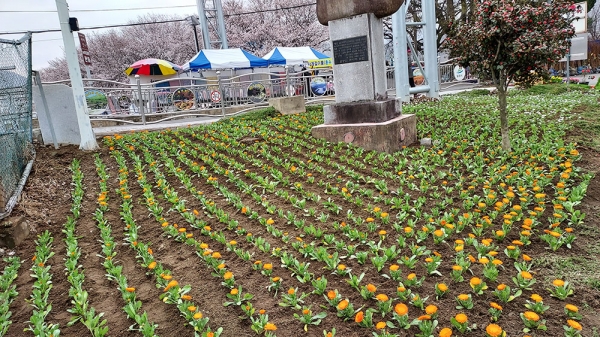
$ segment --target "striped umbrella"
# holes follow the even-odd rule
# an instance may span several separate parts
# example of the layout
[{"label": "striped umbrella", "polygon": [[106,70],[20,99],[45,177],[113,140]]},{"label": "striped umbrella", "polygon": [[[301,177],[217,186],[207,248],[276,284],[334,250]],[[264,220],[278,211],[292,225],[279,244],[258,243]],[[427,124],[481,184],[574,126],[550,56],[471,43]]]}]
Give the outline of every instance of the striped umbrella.
[{"label": "striped umbrella", "polygon": [[165,60],[149,58],[138,61],[134,63],[128,68],[124,71],[128,76],[135,75],[172,75],[177,73],[177,71],[181,70],[181,67],[175,64]]}]

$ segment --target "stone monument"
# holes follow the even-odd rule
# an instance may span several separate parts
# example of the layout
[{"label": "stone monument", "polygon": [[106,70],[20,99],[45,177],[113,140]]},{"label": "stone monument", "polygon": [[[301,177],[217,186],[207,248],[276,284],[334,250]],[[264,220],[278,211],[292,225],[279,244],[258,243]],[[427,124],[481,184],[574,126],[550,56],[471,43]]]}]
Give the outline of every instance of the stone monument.
[{"label": "stone monument", "polygon": [[416,115],[402,115],[401,102],[387,97],[385,66],[385,56],[382,18],[397,12],[404,0],[317,0],[317,15],[321,24],[328,25],[332,44],[336,94],[336,103],[324,107],[324,124],[313,127],[312,136],[332,142],[343,141],[370,150],[393,152],[416,141]]}]

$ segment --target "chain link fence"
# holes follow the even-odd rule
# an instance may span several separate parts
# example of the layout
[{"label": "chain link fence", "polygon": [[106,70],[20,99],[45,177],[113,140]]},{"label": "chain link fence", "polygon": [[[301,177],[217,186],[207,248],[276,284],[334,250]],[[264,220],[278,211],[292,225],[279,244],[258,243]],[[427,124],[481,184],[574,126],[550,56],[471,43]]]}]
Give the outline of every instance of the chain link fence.
[{"label": "chain link fence", "polygon": [[32,143],[32,85],[31,52],[31,35],[27,34],[19,40],[8,40],[0,39],[0,219],[7,217],[15,203],[29,171],[34,154]]}]

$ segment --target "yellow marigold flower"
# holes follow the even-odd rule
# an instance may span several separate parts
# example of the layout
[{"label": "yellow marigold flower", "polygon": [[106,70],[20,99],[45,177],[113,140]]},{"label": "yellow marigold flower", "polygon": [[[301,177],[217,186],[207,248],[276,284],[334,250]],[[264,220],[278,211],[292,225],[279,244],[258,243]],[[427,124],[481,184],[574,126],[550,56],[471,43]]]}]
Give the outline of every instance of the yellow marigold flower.
[{"label": "yellow marigold flower", "polygon": [[502,336],[503,332],[502,328],[496,324],[489,324],[486,328],[486,333],[491,336],[493,337],[497,337]]},{"label": "yellow marigold flower", "polygon": [[187,309],[188,311],[192,312],[196,311],[197,307],[196,309],[196,306],[195,306],[191,305],[193,306],[188,306]]},{"label": "yellow marigold flower", "polygon": [[437,289],[442,292],[446,292],[448,289],[447,285],[443,283],[439,283],[438,285],[437,283]]},{"label": "yellow marigold flower", "polygon": [[213,258],[217,259],[222,257],[220,253],[218,252],[213,252],[212,255]]},{"label": "yellow marigold flower", "polygon": [[405,292],[406,290],[406,288],[402,286],[399,286],[397,289],[398,292]]},{"label": "yellow marigold flower", "polygon": [[527,311],[523,313],[523,315],[527,320],[536,322],[539,321],[540,318],[539,315],[534,312],[530,311]]},{"label": "yellow marigold flower", "polygon": [[338,304],[337,309],[340,310],[344,310],[348,307],[349,303],[349,301],[347,300],[343,300]]},{"label": "yellow marigold flower", "polygon": [[432,305],[428,305],[425,309],[425,312],[429,315],[434,315],[437,311],[438,309],[436,305],[430,304]]},{"label": "yellow marigold flower", "polygon": [[263,265],[263,269],[268,270],[272,270],[273,267],[271,263],[267,263]]},{"label": "yellow marigold flower", "polygon": [[498,303],[494,302],[490,302],[490,306],[495,309],[498,310],[502,311],[502,305],[501,307]]},{"label": "yellow marigold flower", "polygon": [[525,271],[521,271],[520,274],[522,278],[529,280],[533,278],[533,277],[530,272]]},{"label": "yellow marigold flower", "polygon": [[572,328],[581,332],[582,328],[581,324],[574,320],[567,320],[567,324]]},{"label": "yellow marigold flower", "polygon": [[389,217],[388,216],[389,214],[387,212],[383,212],[379,215],[383,218]]},{"label": "yellow marigold flower", "polygon": [[463,324],[467,322],[468,318],[464,313],[460,313],[455,316],[455,319],[458,323]]},{"label": "yellow marigold flower", "polygon": [[232,278],[233,277],[233,273],[229,271],[228,271],[223,275],[225,276],[223,276],[225,280],[228,280]]},{"label": "yellow marigold flower", "polygon": [[230,294],[235,296],[235,294],[236,296],[239,292],[237,288],[233,288],[230,292]]},{"label": "yellow marigold flower", "polygon": [[202,319],[203,315],[201,312],[198,312],[194,314],[193,318],[197,320]]},{"label": "yellow marigold flower", "polygon": [[374,218],[368,217],[366,220],[366,222],[370,222],[369,223],[374,221]]},{"label": "yellow marigold flower", "polygon": [[434,231],[433,234],[437,237],[442,237],[444,235],[444,231],[440,229],[438,229]]},{"label": "yellow marigold flower", "polygon": [[480,258],[478,262],[482,264],[487,264],[489,263],[489,259],[487,257],[484,257]]},{"label": "yellow marigold flower", "polygon": [[385,294],[378,294],[377,296],[376,294],[376,299],[382,302],[385,302],[389,300],[388,296]]},{"label": "yellow marigold flower", "polygon": [[464,250],[464,246],[462,245],[458,245],[453,249],[457,252],[463,251]]},{"label": "yellow marigold flower", "polygon": [[378,322],[376,325],[376,329],[381,330],[385,328],[386,327],[386,323],[382,321]]},{"label": "yellow marigold flower", "polygon": [[540,295],[536,294],[532,294],[530,298],[534,301],[537,302],[542,302],[543,300],[543,299]]},{"label": "yellow marigold flower", "polygon": [[186,228],[182,227],[178,229],[178,232],[182,233],[186,231]]},{"label": "yellow marigold flower", "polygon": [[366,287],[368,291],[372,293],[376,291],[377,289],[377,287],[376,286],[372,284],[368,284]]},{"label": "yellow marigold flower", "polygon": [[458,299],[462,301],[464,301],[469,300],[470,296],[467,294],[461,294],[457,296]]},{"label": "yellow marigold flower", "polygon": [[427,257],[425,260],[425,262],[429,263],[433,262],[433,259],[431,257]]},{"label": "yellow marigold flower", "polygon": [[356,323],[360,323],[362,322],[364,318],[364,314],[363,311],[359,311],[355,316],[355,321]]},{"label": "yellow marigold flower", "polygon": [[270,218],[265,222],[269,225],[270,225],[274,224],[274,220]]},{"label": "yellow marigold flower", "polygon": [[463,270],[463,267],[459,265],[454,265],[453,264],[452,269],[456,271],[460,271]]},{"label": "yellow marigold flower", "polygon": [[566,304],[568,305],[565,305],[565,309],[566,309],[571,312],[577,313],[578,311],[578,307],[574,305],[570,304]]},{"label": "yellow marigold flower", "polygon": [[405,233],[409,233],[413,231],[414,230],[410,227],[404,227],[404,231]]},{"label": "yellow marigold flower", "polygon": [[553,285],[557,287],[561,287],[564,286],[565,282],[564,281],[559,279],[555,279],[552,283]]},{"label": "yellow marigold flower", "polygon": [[412,273],[408,275],[407,278],[408,280],[412,280],[416,278],[416,274],[414,273]]},{"label": "yellow marigold flower", "polygon": [[343,264],[339,264],[337,267],[338,270],[342,271],[346,269],[346,266]]},{"label": "yellow marigold flower", "polygon": [[387,231],[383,230],[380,230],[379,233],[380,236],[383,236],[387,234]]},{"label": "yellow marigold flower", "polygon": [[451,337],[452,335],[452,330],[450,328],[444,327],[446,328],[441,329],[439,335],[439,337]]},{"label": "yellow marigold flower", "polygon": [[407,314],[408,312],[408,307],[403,303],[399,303],[395,305],[394,309],[395,313],[399,315],[399,316],[403,316]]},{"label": "yellow marigold flower", "polygon": [[380,207],[376,207],[373,209],[374,210],[372,211],[376,213],[381,211]]},{"label": "yellow marigold flower", "polygon": [[267,331],[273,331],[277,330],[277,328],[275,324],[271,323],[267,323],[264,327],[264,330]]}]

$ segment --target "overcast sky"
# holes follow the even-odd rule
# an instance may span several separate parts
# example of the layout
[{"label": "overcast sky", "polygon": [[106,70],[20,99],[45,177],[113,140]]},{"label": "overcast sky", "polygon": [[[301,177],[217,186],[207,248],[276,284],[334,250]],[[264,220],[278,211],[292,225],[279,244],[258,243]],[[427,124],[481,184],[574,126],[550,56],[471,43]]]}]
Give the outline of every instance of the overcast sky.
[{"label": "overcast sky", "polygon": [[[80,27],[85,27],[118,24],[123,24],[143,14],[151,13],[188,15],[197,13],[196,0],[104,0],[100,1],[78,0],[67,0],[71,12],[69,16],[78,18]],[[28,31],[51,29],[60,29],[55,0],[0,0],[0,38],[12,40],[21,38],[23,34],[4,35],[5,32]],[[38,70],[48,65],[48,61],[63,55],[63,47],[62,36],[60,32],[53,32],[49,33],[39,33],[33,34],[33,70]],[[170,6],[171,8],[86,12],[78,12],[75,10],[118,9],[159,7],[165,7]],[[93,30],[81,30],[85,34],[89,34]],[[26,11],[55,11],[53,12],[28,12]],[[186,6],[190,7],[182,7],[172,8],[173,6]],[[77,46],[79,40],[75,39]]]}]

